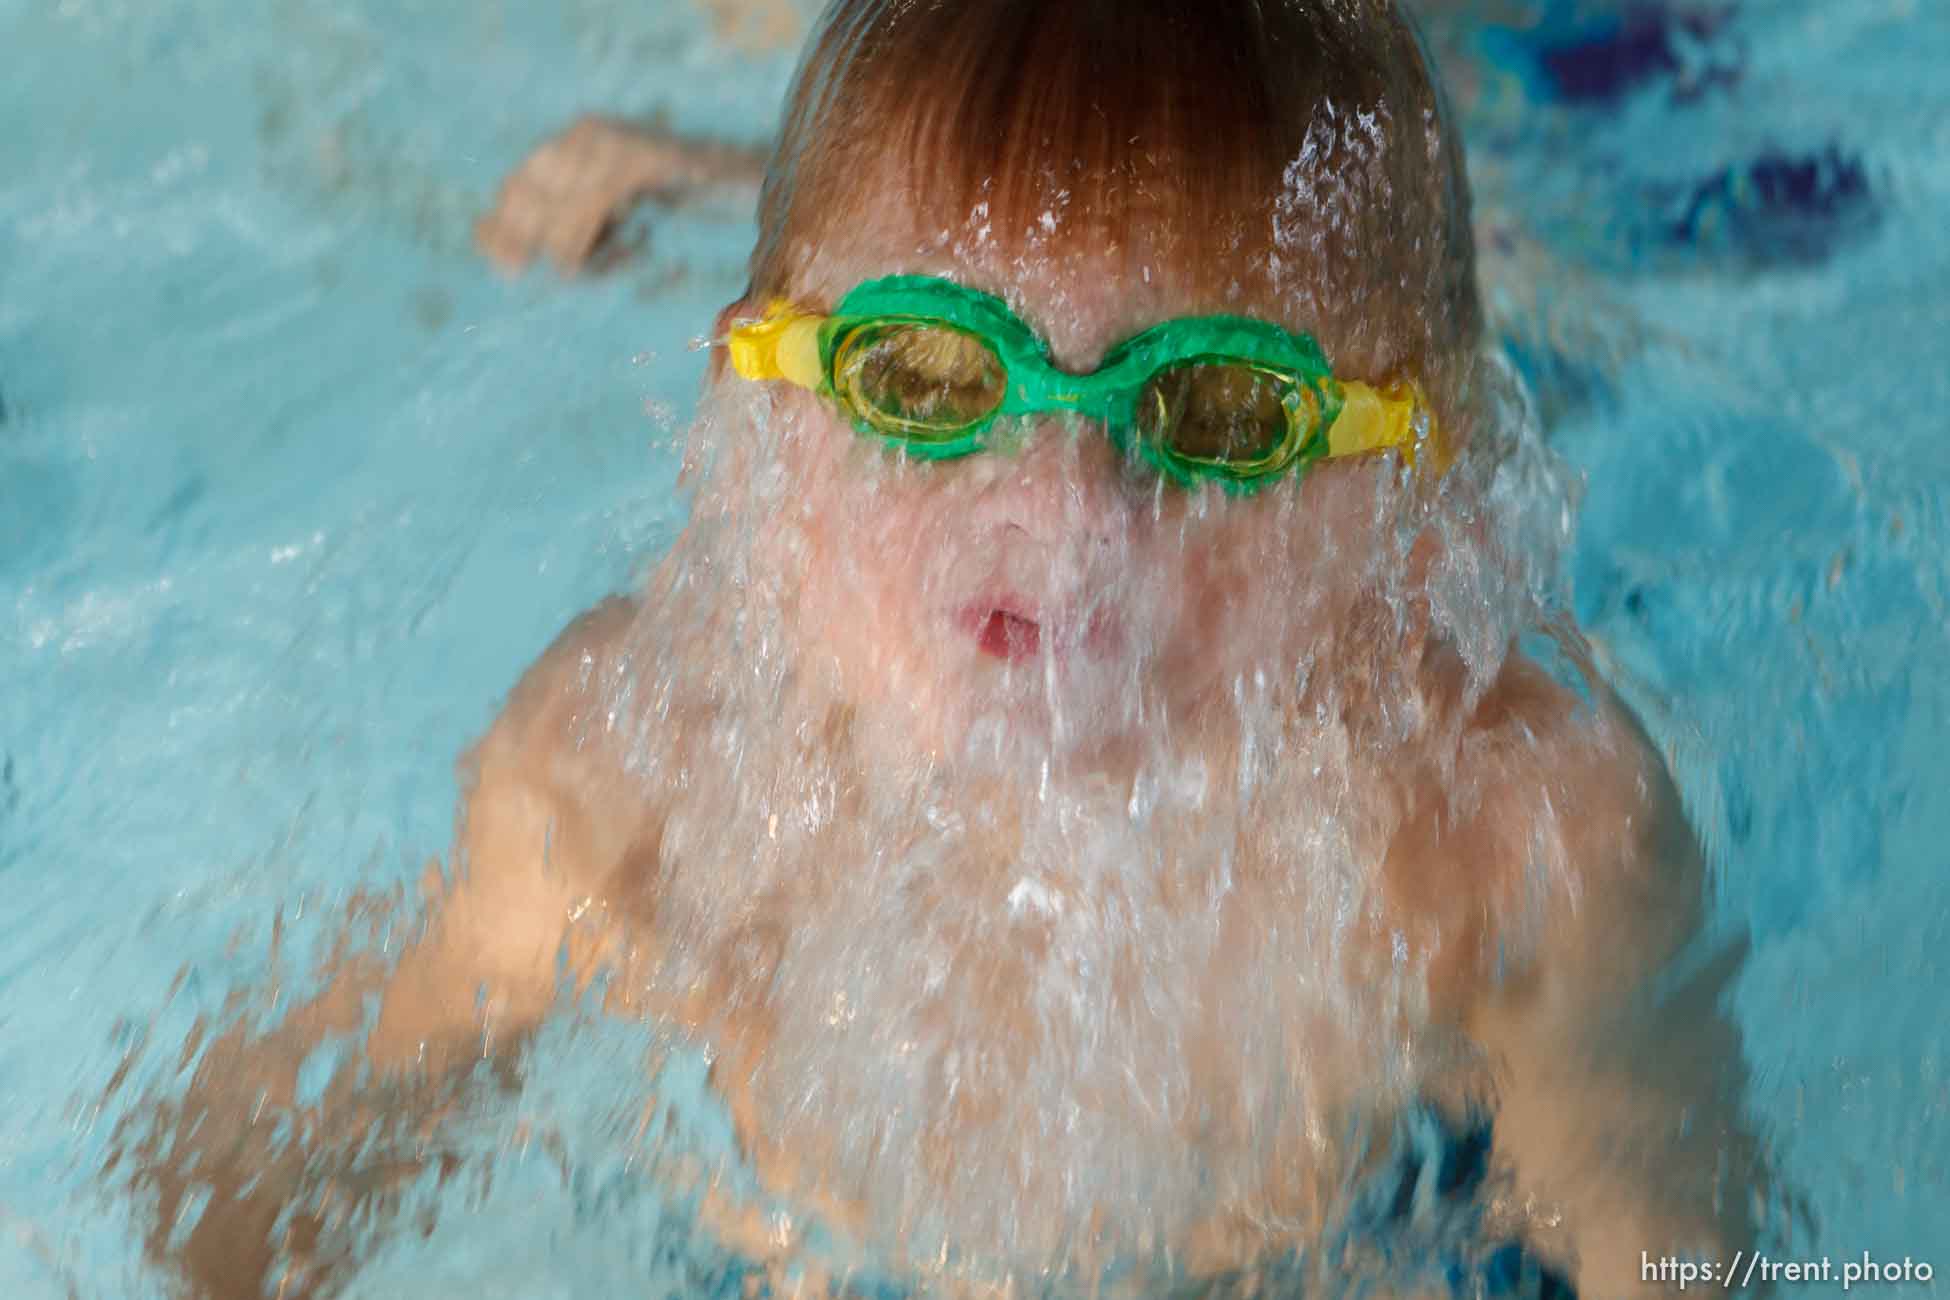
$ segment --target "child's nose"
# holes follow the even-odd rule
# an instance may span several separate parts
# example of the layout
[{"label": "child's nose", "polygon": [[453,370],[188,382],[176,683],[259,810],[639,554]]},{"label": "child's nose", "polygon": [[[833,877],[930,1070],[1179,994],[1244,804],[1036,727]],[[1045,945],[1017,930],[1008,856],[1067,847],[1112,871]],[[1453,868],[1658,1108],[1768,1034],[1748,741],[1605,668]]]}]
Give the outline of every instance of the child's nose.
[{"label": "child's nose", "polygon": [[1001,460],[1002,473],[981,502],[978,523],[991,529],[1017,528],[1048,546],[1076,539],[1107,543],[1122,535],[1134,512],[1132,493],[1125,481],[1121,456],[1103,427],[1059,417],[1035,421],[1033,427],[1022,430],[1024,445]]}]

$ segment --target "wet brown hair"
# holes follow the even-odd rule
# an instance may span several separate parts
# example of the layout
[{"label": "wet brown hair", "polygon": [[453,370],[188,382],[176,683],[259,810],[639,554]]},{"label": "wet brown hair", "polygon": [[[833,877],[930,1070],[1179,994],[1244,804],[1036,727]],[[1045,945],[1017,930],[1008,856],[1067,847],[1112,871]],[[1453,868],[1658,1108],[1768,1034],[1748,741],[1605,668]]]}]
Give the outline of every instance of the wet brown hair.
[{"label": "wet brown hair", "polygon": [[1458,142],[1415,35],[1393,0],[835,0],[812,37],[790,93],[780,138],[762,193],[748,302],[795,295],[806,260],[847,216],[883,201],[889,177],[902,178],[918,219],[936,229],[964,228],[977,204],[1005,256],[1034,242],[1041,213],[1063,211],[1062,234],[1042,247],[1145,248],[1209,286],[1215,311],[1253,267],[1300,302],[1330,353],[1355,352],[1380,369],[1453,357],[1474,346],[1480,327],[1467,189]]}]

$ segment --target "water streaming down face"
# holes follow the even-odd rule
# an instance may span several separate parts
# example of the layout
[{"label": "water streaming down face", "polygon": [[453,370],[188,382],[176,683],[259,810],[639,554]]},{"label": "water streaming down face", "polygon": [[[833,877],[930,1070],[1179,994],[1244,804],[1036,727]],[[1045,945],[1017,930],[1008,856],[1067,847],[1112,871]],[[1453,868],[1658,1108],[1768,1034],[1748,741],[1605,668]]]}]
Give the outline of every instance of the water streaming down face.
[{"label": "water streaming down face", "polygon": [[[1471,461],[1435,493],[1406,486],[1392,461],[1335,467],[1250,499],[1166,487],[1116,458],[1101,430],[1069,421],[1035,421],[995,453],[950,463],[911,462],[856,435],[808,394],[725,382],[712,391],[693,441],[705,451],[695,522],[657,574],[623,655],[591,669],[607,702],[589,742],[617,745],[648,801],[665,803],[660,839],[599,892],[641,926],[642,948],[628,974],[657,1006],[680,1006],[720,1051],[719,1079],[743,1108],[754,1153],[794,1186],[864,1207],[871,1234],[923,1258],[943,1244],[1006,1267],[1050,1268],[1087,1243],[1102,1256],[1143,1253],[1223,1211],[1247,1215],[1269,1238],[1319,1225],[1349,1173],[1349,1136],[1455,1065],[1454,1044],[1425,1030],[1423,960],[1389,918],[1379,867],[1404,805],[1392,771],[1404,758],[1453,753],[1457,716],[1422,670],[1438,645],[1474,691],[1490,678],[1511,635],[1535,613],[1529,579],[1502,549],[1511,529],[1560,518],[1561,502],[1517,481],[1541,454],[1523,442],[1494,477]],[[1465,789],[1473,774],[1439,759],[1441,779]],[[1481,392],[1485,418],[1508,416]]]},{"label": "water streaming down face", "polygon": [[[878,198],[798,247],[788,219],[756,259],[791,257],[790,297],[815,307],[880,274],[936,274],[997,294],[1046,338],[1059,367],[1088,372],[1119,339],[1161,319],[1224,310],[1315,331],[1344,375],[1379,379],[1411,357],[1469,452],[1446,478],[1402,476],[1394,458],[1334,464],[1250,497],[1174,489],[1117,457],[1103,429],[1066,417],[1005,424],[989,454],[942,463],[910,461],[854,433],[830,407],[798,388],[716,380],[692,436],[695,519],[652,580],[626,648],[590,673],[602,698],[585,743],[613,746],[661,814],[660,830],[599,893],[643,935],[625,979],[708,1036],[753,1154],[794,1190],[858,1206],[866,1234],[914,1259],[949,1253],[1011,1271],[1148,1255],[1228,1215],[1262,1242],[1317,1227],[1333,1213],[1367,1127],[1466,1062],[1427,1016],[1426,956],[1391,909],[1381,863],[1413,797],[1405,773],[1474,800],[1458,729],[1518,631],[1535,623],[1568,522],[1563,489],[1497,367],[1431,340],[1474,336],[1473,294],[1445,320],[1457,270],[1429,261],[1429,286],[1383,302],[1387,266],[1346,262],[1345,250],[1395,239],[1390,223],[1448,222],[1441,186],[1386,207],[1388,133],[1419,114],[1356,114],[1324,104],[1273,200],[1213,237],[1141,219],[1106,241],[1099,212],[1070,209],[1061,168],[1021,229],[984,200],[943,223],[935,196],[899,165],[851,177]],[[1446,157],[1428,117],[1427,163]]]}]

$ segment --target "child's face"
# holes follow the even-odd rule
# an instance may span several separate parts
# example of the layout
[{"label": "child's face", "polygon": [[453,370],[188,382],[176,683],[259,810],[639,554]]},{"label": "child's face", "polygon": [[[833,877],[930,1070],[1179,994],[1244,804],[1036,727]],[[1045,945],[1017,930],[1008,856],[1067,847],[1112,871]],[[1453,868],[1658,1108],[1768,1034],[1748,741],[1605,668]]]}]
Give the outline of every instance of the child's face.
[{"label": "child's face", "polygon": [[[1102,427],[1067,416],[1038,416],[1000,433],[1001,448],[943,462],[908,461],[856,433],[844,416],[815,395],[779,384],[769,392],[783,426],[788,512],[804,578],[794,620],[802,646],[825,658],[857,711],[932,752],[954,752],[984,720],[1067,750],[1105,750],[1147,729],[1185,725],[1244,684],[1264,690],[1311,666],[1309,651],[1375,556],[1377,504],[1394,475],[1381,461],[1315,466],[1303,481],[1235,497],[1212,485],[1188,491],[1119,456]],[[1318,326],[1292,317],[1271,284],[1242,282],[1222,302],[1199,296],[1171,266],[1124,254],[1005,259],[969,242],[890,258],[886,250],[914,247],[890,221],[864,223],[845,244],[829,244],[814,268],[804,305],[826,309],[861,281],[896,273],[937,275],[999,295],[1048,342],[1058,367],[1089,373],[1115,343],[1163,319],[1223,311],[1266,318],[1300,331]],[[1338,374],[1359,376],[1338,356]]]}]

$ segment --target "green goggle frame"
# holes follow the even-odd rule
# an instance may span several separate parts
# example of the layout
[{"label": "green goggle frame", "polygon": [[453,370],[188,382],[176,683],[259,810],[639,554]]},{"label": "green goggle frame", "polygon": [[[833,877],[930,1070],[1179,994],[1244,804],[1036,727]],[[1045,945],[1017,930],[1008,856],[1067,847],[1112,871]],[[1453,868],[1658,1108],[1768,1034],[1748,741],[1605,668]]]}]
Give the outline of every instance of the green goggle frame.
[{"label": "green goggle frame", "polygon": [[[1103,423],[1121,453],[1134,453],[1181,486],[1215,480],[1231,491],[1251,491],[1319,460],[1396,447],[1413,463],[1418,443],[1435,442],[1434,414],[1414,384],[1382,388],[1336,380],[1316,340],[1262,320],[1225,315],[1172,319],[1150,327],[1112,349],[1093,373],[1077,376],[1055,366],[1046,343],[997,297],[936,277],[896,276],[864,282],[844,296],[832,314],[812,314],[775,301],[762,319],[735,327],[728,342],[737,373],[751,380],[785,379],[837,403],[860,431],[924,459],[946,459],[981,451],[997,420],[1043,413],[1070,413]],[[973,375],[974,385],[947,402],[922,400],[919,413],[899,395],[904,380],[911,391],[916,371],[938,390]],[[1210,437],[1214,419],[1227,428],[1244,424],[1253,435],[1243,442]]]}]

